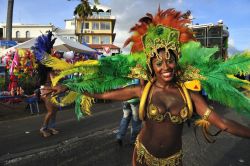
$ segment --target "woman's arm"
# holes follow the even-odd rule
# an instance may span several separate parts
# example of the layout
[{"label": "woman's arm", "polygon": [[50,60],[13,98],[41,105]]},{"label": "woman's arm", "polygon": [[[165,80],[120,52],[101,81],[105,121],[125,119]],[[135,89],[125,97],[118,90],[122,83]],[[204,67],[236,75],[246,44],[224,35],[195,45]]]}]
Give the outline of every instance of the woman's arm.
[{"label": "woman's arm", "polygon": [[[207,120],[212,124],[219,128],[220,129],[227,132],[237,136],[248,138],[250,138],[250,128],[249,128],[238,123],[232,120],[227,119],[219,116],[216,112],[212,110]],[[191,97],[194,102],[194,104],[196,108],[197,113],[201,116],[202,116],[210,109],[209,107],[200,94],[191,92]]]},{"label": "woman's arm", "polygon": [[[122,101],[128,100],[134,98],[139,98],[141,97],[141,93],[143,89],[143,86],[138,85],[136,86],[131,86],[119,89],[113,90],[108,92],[97,94],[93,94],[85,92],[84,94],[91,97],[99,99],[113,100]],[[42,89],[41,90],[41,95],[44,95],[48,95],[50,92],[54,96],[58,94],[62,93],[68,90],[67,86],[63,85],[58,85],[54,87],[45,87]],[[43,89],[47,90],[51,90],[47,94],[45,90],[44,93],[44,94],[43,93]]]},{"label": "woman's arm", "polygon": [[119,89],[118,89],[103,93],[99,94],[96,94],[84,93],[85,95],[99,99],[101,99],[116,100],[123,101],[128,100],[134,98],[139,98],[141,94],[142,88],[141,86],[129,86],[131,87],[127,87]]}]

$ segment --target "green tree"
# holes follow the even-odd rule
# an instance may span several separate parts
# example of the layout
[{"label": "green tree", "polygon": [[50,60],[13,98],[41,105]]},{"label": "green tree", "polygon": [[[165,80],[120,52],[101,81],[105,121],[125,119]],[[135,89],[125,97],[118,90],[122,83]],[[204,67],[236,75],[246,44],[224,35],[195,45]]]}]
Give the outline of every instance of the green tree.
[{"label": "green tree", "polygon": [[14,0],[8,0],[7,16],[6,27],[6,39],[8,40],[12,40],[12,28],[13,16],[13,12]]},{"label": "green tree", "polygon": [[[95,5],[93,7],[93,9],[91,9],[90,4],[88,0],[81,0],[81,3],[76,6],[74,11],[74,15],[79,17],[79,18],[81,22],[81,36],[80,34],[79,42],[82,42],[83,31],[84,25],[84,19],[85,21],[87,17],[88,19],[88,17],[93,15],[93,12],[98,12],[98,11]],[[99,0],[94,0],[94,4],[98,4],[99,4]]]}]

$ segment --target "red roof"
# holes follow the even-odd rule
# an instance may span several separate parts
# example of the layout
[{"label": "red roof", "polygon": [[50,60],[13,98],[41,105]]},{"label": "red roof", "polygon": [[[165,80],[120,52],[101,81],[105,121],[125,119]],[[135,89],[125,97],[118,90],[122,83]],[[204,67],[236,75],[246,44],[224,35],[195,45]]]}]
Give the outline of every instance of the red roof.
[{"label": "red roof", "polygon": [[112,44],[88,44],[89,47],[93,49],[103,49],[105,47],[109,47],[111,49],[120,49],[120,48]]}]

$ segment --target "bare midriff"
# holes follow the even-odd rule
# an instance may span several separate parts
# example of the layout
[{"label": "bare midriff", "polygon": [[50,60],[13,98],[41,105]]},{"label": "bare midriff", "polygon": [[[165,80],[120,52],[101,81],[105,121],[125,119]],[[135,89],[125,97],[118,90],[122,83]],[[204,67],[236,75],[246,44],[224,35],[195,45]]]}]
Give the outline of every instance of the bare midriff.
[{"label": "bare midriff", "polygon": [[148,120],[144,122],[144,125],[138,137],[140,141],[152,155],[158,158],[164,158],[172,155],[178,152],[182,149],[182,139],[181,141],[182,136],[182,132],[183,124],[174,124],[170,121],[165,121],[161,123],[157,123],[153,121],[149,120]]}]

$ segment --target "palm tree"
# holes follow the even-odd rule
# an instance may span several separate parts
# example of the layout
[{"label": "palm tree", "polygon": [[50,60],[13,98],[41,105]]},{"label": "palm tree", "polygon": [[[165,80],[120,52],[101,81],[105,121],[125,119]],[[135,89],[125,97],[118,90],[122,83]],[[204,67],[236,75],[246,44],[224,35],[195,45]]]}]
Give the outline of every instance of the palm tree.
[{"label": "palm tree", "polygon": [[[81,0],[81,3],[77,5],[74,11],[74,16],[78,15],[80,19],[81,23],[81,34],[79,40],[78,38],[79,42],[82,42],[83,30],[84,24],[84,20],[90,16],[94,15],[93,14],[93,12],[98,12],[96,6],[94,5],[93,9],[91,9],[90,5],[88,0]],[[94,2],[95,4],[99,4],[99,0],[94,0]]]},{"label": "palm tree", "polygon": [[8,0],[7,16],[6,31],[6,40],[12,40],[12,28],[13,16],[13,12],[14,0]]}]

